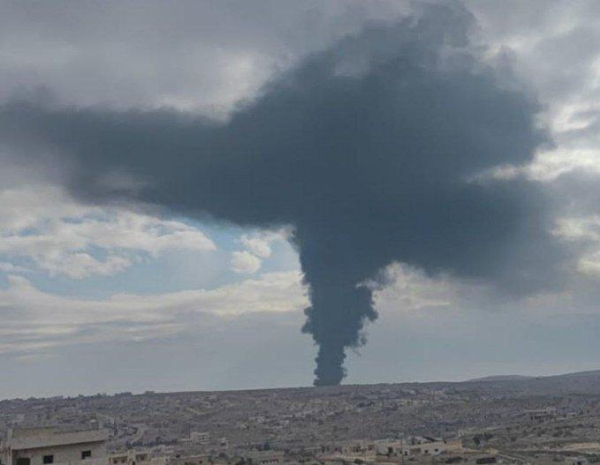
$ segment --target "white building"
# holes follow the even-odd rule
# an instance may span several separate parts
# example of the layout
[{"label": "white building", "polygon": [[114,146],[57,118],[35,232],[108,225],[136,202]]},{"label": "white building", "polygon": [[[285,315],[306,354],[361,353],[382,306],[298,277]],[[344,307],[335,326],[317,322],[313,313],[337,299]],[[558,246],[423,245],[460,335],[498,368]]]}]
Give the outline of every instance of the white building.
[{"label": "white building", "polygon": [[397,457],[419,455],[438,455],[451,452],[460,452],[462,449],[462,443],[459,439],[451,440],[444,440],[432,438],[416,437],[412,437],[407,439],[388,441],[376,441],[377,455],[385,455],[389,457]]},{"label": "white building", "polygon": [[283,464],[284,460],[284,453],[281,451],[275,451],[272,450],[268,451],[250,451],[240,454],[240,455],[248,464],[253,465],[278,465]]},{"label": "white building", "polygon": [[3,465],[98,465],[107,463],[106,444],[108,437],[108,432],[104,430],[74,431],[67,432],[58,430],[54,428],[29,428],[9,431],[7,440],[3,443],[1,461]]},{"label": "white building", "polygon": [[153,457],[151,453],[147,451],[129,450],[122,453],[113,454],[108,457],[107,465],[166,465],[169,459],[165,456]]},{"label": "white building", "polygon": [[429,438],[419,438],[411,444],[407,444],[405,450],[409,450],[409,453],[404,455],[414,455],[418,454],[427,455],[439,455],[443,453],[454,452],[460,452],[462,449],[462,443],[460,439],[448,440],[437,440]]},{"label": "white building", "polygon": [[208,445],[210,442],[210,434],[207,432],[200,432],[194,431],[190,433],[190,440],[195,443],[203,445]]}]

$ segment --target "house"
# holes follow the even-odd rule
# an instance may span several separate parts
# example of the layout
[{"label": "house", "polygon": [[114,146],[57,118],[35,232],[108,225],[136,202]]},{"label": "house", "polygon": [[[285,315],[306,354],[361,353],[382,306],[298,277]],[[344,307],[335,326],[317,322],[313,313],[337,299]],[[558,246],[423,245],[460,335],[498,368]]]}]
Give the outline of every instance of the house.
[{"label": "house", "polygon": [[33,428],[10,430],[7,438],[3,445],[2,464],[9,465],[77,465],[86,464],[91,465],[100,464],[105,465],[107,460],[106,445],[108,438],[108,431],[99,429],[80,431],[66,431],[51,427],[44,427],[40,428]]}]

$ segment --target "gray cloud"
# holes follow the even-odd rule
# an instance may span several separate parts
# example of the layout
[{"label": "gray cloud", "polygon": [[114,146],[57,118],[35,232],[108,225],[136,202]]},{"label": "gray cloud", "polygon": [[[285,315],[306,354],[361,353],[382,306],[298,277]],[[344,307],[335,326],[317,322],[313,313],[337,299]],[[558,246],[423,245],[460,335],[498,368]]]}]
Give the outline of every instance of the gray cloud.
[{"label": "gray cloud", "polygon": [[535,119],[539,109],[531,97],[506,85],[470,51],[468,37],[474,21],[470,14],[455,3],[427,7],[396,25],[371,25],[322,52],[312,54],[268,84],[254,101],[241,107],[224,123],[173,111],[117,111],[15,102],[5,105],[0,114],[1,140],[30,154],[41,149],[59,154],[72,193],[93,202],[125,199],[158,204],[175,211],[250,226],[292,225],[304,276],[310,287],[311,305],[304,328],[319,346],[315,384],[337,384],[344,378],[345,349],[364,344],[363,324],[376,319],[370,287],[359,285],[395,260],[414,266],[431,275],[445,273],[468,280],[489,283],[504,293],[522,294],[557,284],[557,266],[564,253],[549,233],[550,218],[544,194],[536,184],[523,179],[474,181],[477,175],[501,164],[527,165],[546,136],[536,128]]},{"label": "gray cloud", "polygon": [[308,0],[301,2],[289,0],[272,0],[201,2],[184,0],[174,5],[160,0],[107,1],[102,3],[61,0],[54,2],[0,0],[0,101],[15,93],[41,86],[52,89],[63,103],[103,105],[123,109],[135,106],[147,108],[170,106],[219,115],[226,113],[240,99],[248,98],[271,74],[289,65],[308,52],[324,48],[332,41],[360,28],[365,19],[394,18],[407,2],[388,0],[366,3],[362,0]]},{"label": "gray cloud", "polygon": [[564,149],[598,148],[597,133],[591,127],[594,137],[584,130],[597,119],[599,110],[596,103],[600,94],[600,88],[597,77],[597,64],[600,53],[595,45],[600,39],[600,4],[593,0],[584,0],[573,2],[558,0],[535,0],[524,2],[509,0],[501,3],[490,0],[464,0],[481,22],[485,39],[508,55],[515,69],[531,83],[545,107],[546,117],[551,123],[553,136],[558,146]]}]

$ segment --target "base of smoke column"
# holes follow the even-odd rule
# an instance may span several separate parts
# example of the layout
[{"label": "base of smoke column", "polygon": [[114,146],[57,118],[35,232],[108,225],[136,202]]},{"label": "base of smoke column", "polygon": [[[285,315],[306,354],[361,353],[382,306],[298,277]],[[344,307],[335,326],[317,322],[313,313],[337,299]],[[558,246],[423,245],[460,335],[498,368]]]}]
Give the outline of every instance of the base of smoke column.
[{"label": "base of smoke column", "polygon": [[344,346],[336,346],[329,344],[321,344],[316,359],[317,366],[314,372],[316,377],[314,381],[314,386],[335,386],[340,384],[347,374],[346,369],[342,366],[346,357]]}]

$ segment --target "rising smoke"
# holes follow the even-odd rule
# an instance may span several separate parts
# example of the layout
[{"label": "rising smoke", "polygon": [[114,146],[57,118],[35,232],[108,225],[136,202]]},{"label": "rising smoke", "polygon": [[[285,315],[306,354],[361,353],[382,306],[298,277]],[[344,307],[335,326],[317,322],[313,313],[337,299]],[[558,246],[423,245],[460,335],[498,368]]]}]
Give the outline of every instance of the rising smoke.
[{"label": "rising smoke", "polygon": [[0,115],[2,141],[28,153],[43,151],[58,154],[67,174],[67,184],[74,194],[89,201],[135,200],[160,205],[171,210],[210,219],[260,227],[291,225],[294,229],[293,242],[298,251],[311,302],[303,330],[312,335],[318,349],[315,385],[339,384],[345,376],[345,351],[364,344],[363,325],[378,318],[372,303],[372,289],[363,283],[395,260],[415,266],[432,275],[441,273],[488,283],[502,291],[518,294],[549,285],[560,252],[547,232],[545,201],[537,186],[523,179],[476,181],[478,175],[500,165],[528,163],[544,137],[535,127],[536,105],[525,93],[505,86],[471,51],[468,38],[473,21],[469,13],[455,3],[427,7],[396,25],[372,25],[323,52],[312,55],[267,85],[257,99],[239,108],[225,124],[169,110],[116,112],[107,110],[68,108],[20,102],[4,106]]}]

